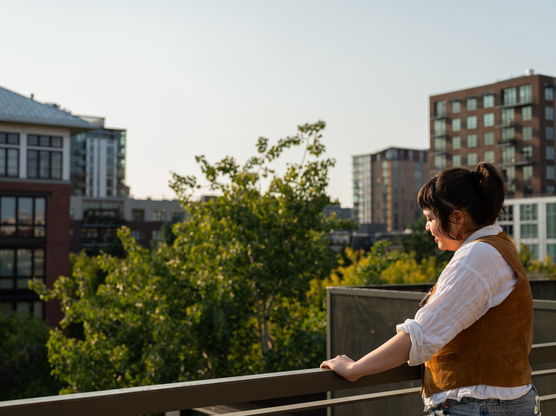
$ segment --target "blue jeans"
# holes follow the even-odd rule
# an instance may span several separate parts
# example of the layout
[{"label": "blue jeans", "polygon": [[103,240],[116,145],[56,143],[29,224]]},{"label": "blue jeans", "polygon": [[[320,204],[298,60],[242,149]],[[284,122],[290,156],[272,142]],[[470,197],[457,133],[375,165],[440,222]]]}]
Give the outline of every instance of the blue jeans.
[{"label": "blue jeans", "polygon": [[485,399],[485,400],[470,398],[464,398],[460,401],[450,399],[445,402],[427,410],[424,415],[431,416],[488,416],[492,415],[501,416],[541,416],[540,406],[537,392],[534,386],[528,393],[519,398],[512,400]]}]

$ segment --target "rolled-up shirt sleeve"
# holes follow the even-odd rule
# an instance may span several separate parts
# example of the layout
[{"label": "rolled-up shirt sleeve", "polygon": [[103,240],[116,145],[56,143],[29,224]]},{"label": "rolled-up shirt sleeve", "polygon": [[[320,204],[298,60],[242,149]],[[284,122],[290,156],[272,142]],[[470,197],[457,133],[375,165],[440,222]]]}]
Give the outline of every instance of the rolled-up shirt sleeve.
[{"label": "rolled-up shirt sleeve", "polygon": [[[397,325],[396,330],[409,334],[411,341],[411,348],[408,361],[408,365],[417,365],[426,361],[435,353],[454,338],[460,332],[470,326],[488,311],[490,307],[494,306],[493,301],[498,303],[510,293],[514,284],[513,271],[494,248],[483,243],[478,243],[482,246],[472,248],[474,255],[456,257],[457,253],[440,276],[435,293],[430,297],[429,302],[418,311],[413,319],[407,319],[404,323]],[[478,264],[483,265],[480,274],[474,266]]]}]

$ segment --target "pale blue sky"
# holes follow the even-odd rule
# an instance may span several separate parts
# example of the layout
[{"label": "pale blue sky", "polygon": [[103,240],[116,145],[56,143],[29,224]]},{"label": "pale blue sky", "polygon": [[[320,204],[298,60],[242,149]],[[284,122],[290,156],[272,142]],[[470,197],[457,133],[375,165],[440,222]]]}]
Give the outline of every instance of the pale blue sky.
[{"label": "pale blue sky", "polygon": [[391,145],[426,149],[428,145],[428,95],[518,76],[529,66],[539,73],[556,76],[556,56],[554,52],[556,3],[551,1],[473,0],[462,2],[449,1],[251,0],[193,1],[181,0],[109,0],[82,1],[2,0],[0,4],[1,26],[0,85],[26,95],[33,93],[38,101],[58,103],[74,113],[106,117],[107,126],[128,129],[128,157],[127,180],[135,197],[174,197],[167,185],[172,170],[182,174],[199,174],[193,156],[203,153],[213,162],[228,154],[242,160],[253,153],[257,136],[277,138],[294,133],[297,124],[324,119],[327,123],[324,139],[329,155],[338,161],[331,175],[329,193],[351,207],[351,155],[377,151]]}]

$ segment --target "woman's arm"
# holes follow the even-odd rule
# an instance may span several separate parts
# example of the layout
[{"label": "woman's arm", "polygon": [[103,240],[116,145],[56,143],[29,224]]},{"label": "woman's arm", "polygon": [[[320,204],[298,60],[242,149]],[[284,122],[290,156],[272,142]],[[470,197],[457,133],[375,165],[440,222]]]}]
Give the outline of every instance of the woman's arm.
[{"label": "woman's arm", "polygon": [[329,368],[335,371],[336,373],[350,381],[355,381],[363,376],[382,372],[400,365],[408,361],[411,347],[411,341],[410,336],[406,333],[401,331],[389,340],[357,361],[354,361],[350,358],[344,355],[340,355],[335,358],[322,362],[319,368]]}]

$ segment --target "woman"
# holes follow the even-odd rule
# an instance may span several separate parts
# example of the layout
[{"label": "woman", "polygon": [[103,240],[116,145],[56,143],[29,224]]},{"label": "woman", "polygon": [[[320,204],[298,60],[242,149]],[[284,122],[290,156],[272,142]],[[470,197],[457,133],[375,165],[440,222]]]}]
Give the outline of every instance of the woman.
[{"label": "woman", "polygon": [[475,171],[458,168],[443,171],[424,184],[418,194],[418,203],[426,218],[426,230],[432,234],[439,249],[454,251],[454,255],[440,276],[427,302],[414,317],[397,326],[397,334],[381,346],[356,361],[344,355],[323,362],[320,368],[330,368],[351,382],[363,376],[378,373],[408,362],[409,366],[425,363],[423,382],[423,396],[426,415],[540,415],[537,393],[531,382],[531,370],[528,360],[532,339],[532,296],[525,272],[519,261],[515,246],[495,222],[502,210],[504,197],[504,182],[492,164],[480,162]]}]

